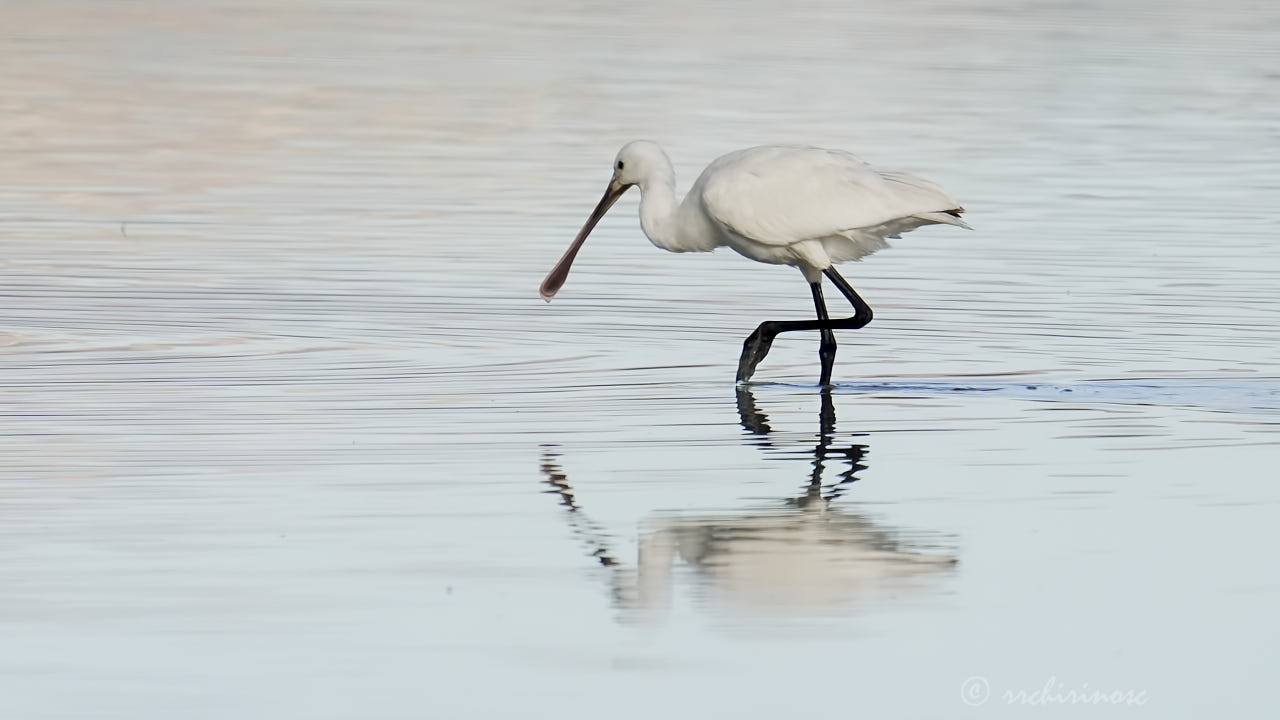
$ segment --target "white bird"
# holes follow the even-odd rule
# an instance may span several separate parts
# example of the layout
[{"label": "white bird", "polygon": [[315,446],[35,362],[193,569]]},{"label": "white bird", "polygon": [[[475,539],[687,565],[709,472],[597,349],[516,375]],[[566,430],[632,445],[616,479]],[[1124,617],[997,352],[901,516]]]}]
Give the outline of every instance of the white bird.
[{"label": "white bird", "polygon": [[[872,321],[872,310],[834,268],[837,263],[860,259],[888,246],[886,239],[925,225],[944,224],[970,228],[960,217],[965,210],[938,185],[906,173],[875,168],[848,152],[803,146],[779,145],[752,147],[727,154],[708,164],[682,202],[676,202],[674,169],[669,158],[656,143],[641,140],[628,143],[617,154],[608,188],[567,251],[541,284],[540,294],[548,302],[564,284],[572,263],[587,236],[612,205],[632,186],[639,186],[642,194],[639,211],[642,231],[655,246],[673,252],[703,252],[726,246],[751,260],[797,267],[810,285],[817,314],[817,321],[765,321],[745,340],[737,375],[739,383],[749,380],[779,332],[820,330],[821,386],[829,386],[836,348],[833,329],[858,329]],[[844,319],[829,319],[820,282],[825,274],[853,305],[854,316]]]}]

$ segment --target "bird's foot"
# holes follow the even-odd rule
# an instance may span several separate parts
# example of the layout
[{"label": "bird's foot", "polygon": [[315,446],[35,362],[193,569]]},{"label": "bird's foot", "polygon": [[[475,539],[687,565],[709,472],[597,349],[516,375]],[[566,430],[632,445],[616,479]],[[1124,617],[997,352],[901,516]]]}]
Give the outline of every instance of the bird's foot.
[{"label": "bird's foot", "polygon": [[744,342],[737,373],[737,382],[747,382],[753,375],[759,363],[767,356],[777,332],[769,323],[762,323]]}]

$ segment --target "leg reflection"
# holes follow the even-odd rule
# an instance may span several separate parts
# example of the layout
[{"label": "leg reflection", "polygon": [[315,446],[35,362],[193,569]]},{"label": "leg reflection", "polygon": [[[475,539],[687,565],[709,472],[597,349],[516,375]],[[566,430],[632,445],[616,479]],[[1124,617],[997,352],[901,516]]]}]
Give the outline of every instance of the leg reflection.
[{"label": "leg reflection", "polygon": [[[789,504],[802,508],[823,507],[841,496],[857,478],[858,473],[868,468],[864,463],[868,450],[868,444],[855,442],[845,445],[836,445],[836,414],[833,400],[829,387],[820,391],[819,427],[813,452],[812,472],[801,496],[788,500]],[[736,388],[737,406],[742,428],[759,439],[752,443],[768,451],[777,451],[777,445],[770,439],[773,432],[766,414],[759,409],[756,399],[750,388],[744,385]],[[835,482],[824,487],[823,479],[827,464],[830,459],[844,460],[848,463]],[[853,434],[849,437],[865,438],[866,434]]]}]

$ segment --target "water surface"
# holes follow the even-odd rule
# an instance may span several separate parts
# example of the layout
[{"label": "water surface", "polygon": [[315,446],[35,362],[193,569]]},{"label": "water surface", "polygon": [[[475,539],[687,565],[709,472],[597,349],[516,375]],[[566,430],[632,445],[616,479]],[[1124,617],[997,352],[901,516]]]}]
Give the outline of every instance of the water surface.
[{"label": "water surface", "polygon": [[[8,2],[0,38],[0,269],[5,309],[0,334],[0,717],[442,717],[573,716],[917,717],[1092,713],[1150,717],[1259,716],[1272,705],[1264,690],[1279,667],[1276,464],[1280,457],[1280,298],[1274,240],[1280,184],[1280,13],[1267,4],[921,2],[686,4],[232,2],[186,7],[170,3]],[[556,302],[543,304],[535,289],[601,193],[615,148],[639,136],[667,146],[684,187],[717,154],[759,142],[804,142],[845,148],[941,182],[967,206],[975,232],[926,227],[844,273],[877,311],[873,325],[842,336],[832,393],[817,390],[816,336],[782,337],[747,390],[732,384],[741,339],[762,319],[806,318],[813,310],[799,274],[731,254],[666,255],[640,236],[630,196],[596,230]],[[1096,690],[1143,702],[1071,704],[1066,693]]]}]

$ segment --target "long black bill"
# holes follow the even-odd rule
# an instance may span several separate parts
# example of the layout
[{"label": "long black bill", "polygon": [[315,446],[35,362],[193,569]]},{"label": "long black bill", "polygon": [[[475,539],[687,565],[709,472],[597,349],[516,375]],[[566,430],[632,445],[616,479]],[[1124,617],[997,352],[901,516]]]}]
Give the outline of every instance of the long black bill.
[{"label": "long black bill", "polygon": [[548,303],[560,289],[566,280],[571,266],[584,241],[599,221],[631,185],[615,185],[611,183],[569,248],[546,277],[540,287],[540,295]]}]

